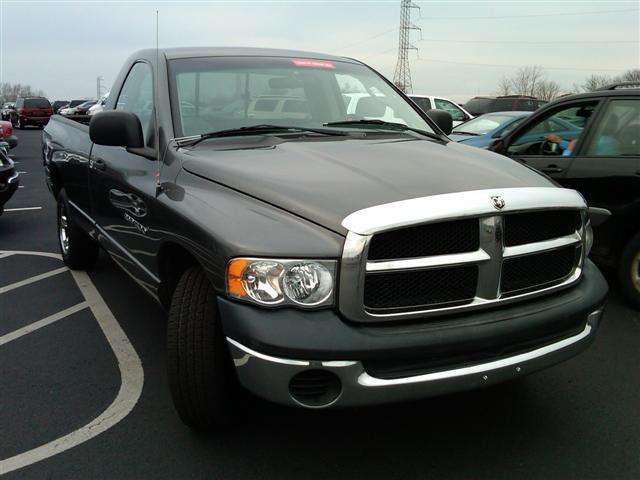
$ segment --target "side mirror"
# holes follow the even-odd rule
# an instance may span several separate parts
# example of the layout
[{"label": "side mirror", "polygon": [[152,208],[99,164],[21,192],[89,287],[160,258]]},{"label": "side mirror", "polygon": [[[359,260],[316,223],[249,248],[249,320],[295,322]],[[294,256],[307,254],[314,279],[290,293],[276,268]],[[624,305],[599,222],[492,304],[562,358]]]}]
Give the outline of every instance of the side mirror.
[{"label": "side mirror", "polygon": [[451,134],[453,127],[453,120],[451,114],[445,111],[441,110],[433,109],[429,109],[426,113],[429,118],[436,123],[439,129],[443,131],[447,135]]},{"label": "side mirror", "polygon": [[493,152],[501,154],[505,154],[504,148],[505,144],[504,143],[504,139],[501,137],[497,137],[499,138],[494,138],[490,143],[487,149]]},{"label": "side mirror", "polygon": [[91,141],[99,145],[128,147],[129,148],[144,148],[144,140],[142,128],[139,120],[137,116],[131,112],[119,111],[105,111],[100,115],[92,117],[89,126],[89,133]]}]

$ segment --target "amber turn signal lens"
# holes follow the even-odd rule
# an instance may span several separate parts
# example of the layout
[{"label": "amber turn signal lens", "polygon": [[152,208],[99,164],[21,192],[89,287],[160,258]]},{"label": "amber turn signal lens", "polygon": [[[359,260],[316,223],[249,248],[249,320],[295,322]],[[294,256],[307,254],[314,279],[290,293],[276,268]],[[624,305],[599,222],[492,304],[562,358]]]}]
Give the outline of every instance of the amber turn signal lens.
[{"label": "amber turn signal lens", "polygon": [[246,297],[247,293],[242,285],[242,276],[244,269],[248,266],[249,262],[244,259],[236,259],[229,262],[227,270],[227,292],[231,295],[239,297]]}]

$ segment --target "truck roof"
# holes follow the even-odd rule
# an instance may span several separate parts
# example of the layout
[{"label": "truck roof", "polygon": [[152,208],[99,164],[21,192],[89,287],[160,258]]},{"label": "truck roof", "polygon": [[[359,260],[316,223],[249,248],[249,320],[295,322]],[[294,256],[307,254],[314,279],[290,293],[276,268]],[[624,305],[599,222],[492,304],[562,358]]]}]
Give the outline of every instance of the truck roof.
[{"label": "truck roof", "polygon": [[[179,47],[177,48],[170,48],[158,49],[164,54],[167,59],[192,58],[197,57],[235,56],[261,56],[284,57],[300,57],[326,60],[345,61],[355,62],[355,60],[345,57],[335,56],[321,53],[293,50],[264,48],[246,47]],[[151,57],[155,55],[156,49],[146,49],[137,52],[133,55],[143,57]]]}]

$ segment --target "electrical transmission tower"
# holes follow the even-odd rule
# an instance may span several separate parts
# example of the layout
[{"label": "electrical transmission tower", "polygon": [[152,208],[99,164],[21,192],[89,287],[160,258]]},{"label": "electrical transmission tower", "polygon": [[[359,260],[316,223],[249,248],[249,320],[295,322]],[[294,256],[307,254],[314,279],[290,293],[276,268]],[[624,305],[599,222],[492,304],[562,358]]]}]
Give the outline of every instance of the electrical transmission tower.
[{"label": "electrical transmission tower", "polygon": [[103,88],[102,81],[103,83],[103,77],[99,76],[96,79],[96,91],[97,95],[95,99],[100,100],[102,94]]},{"label": "electrical transmission tower", "polygon": [[400,24],[399,39],[398,58],[394,76],[394,82],[396,86],[406,93],[412,93],[412,86],[409,59],[409,51],[412,50],[418,51],[417,47],[413,46],[410,42],[410,30],[422,30],[411,22],[411,9],[416,9],[420,10],[419,6],[415,4],[410,0],[401,0]]}]

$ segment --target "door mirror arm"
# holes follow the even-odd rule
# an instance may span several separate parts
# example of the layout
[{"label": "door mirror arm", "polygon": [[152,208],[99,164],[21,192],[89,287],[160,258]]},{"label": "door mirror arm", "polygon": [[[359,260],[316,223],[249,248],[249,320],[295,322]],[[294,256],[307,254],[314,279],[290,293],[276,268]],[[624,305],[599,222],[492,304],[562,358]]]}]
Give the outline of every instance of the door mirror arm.
[{"label": "door mirror arm", "polygon": [[150,147],[127,147],[126,150],[130,153],[141,156],[150,160],[157,160],[158,156],[156,150]]}]

